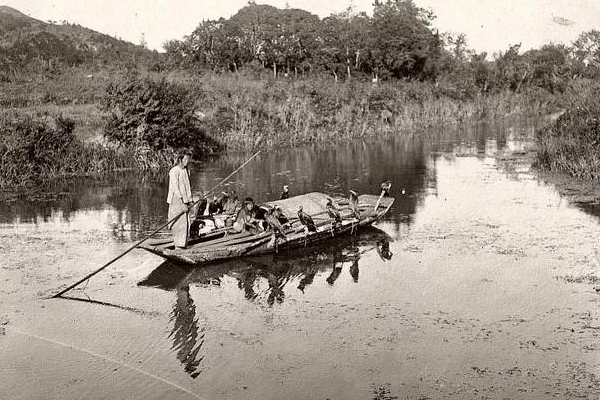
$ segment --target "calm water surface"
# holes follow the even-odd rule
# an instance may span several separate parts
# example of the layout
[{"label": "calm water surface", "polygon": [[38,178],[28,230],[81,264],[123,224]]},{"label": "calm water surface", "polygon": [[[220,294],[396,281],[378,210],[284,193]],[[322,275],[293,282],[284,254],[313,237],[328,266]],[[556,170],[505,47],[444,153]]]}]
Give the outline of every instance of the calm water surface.
[{"label": "calm water surface", "polygon": [[[43,299],[121,252],[141,235],[166,220],[166,179],[123,176],[115,180],[59,187],[49,201],[22,201],[0,205],[1,304],[0,319],[0,397],[9,399],[196,398],[210,399],[499,398],[541,398],[587,396],[599,388],[597,339],[597,296],[590,286],[597,271],[597,219],[592,208],[579,208],[563,200],[551,186],[539,181],[528,163],[512,157],[531,150],[534,129],[545,121],[524,120],[403,136],[377,142],[319,146],[265,153],[233,178],[223,189],[265,201],[277,198],[284,184],[289,184],[292,195],[315,191],[344,196],[350,188],[362,193],[377,193],[380,182],[392,180],[395,204],[383,221],[356,236],[286,254],[237,260],[193,269],[164,262],[160,258],[137,249],[71,295],[91,302]],[[245,160],[243,155],[198,162],[191,166],[192,188],[206,191]]]}]

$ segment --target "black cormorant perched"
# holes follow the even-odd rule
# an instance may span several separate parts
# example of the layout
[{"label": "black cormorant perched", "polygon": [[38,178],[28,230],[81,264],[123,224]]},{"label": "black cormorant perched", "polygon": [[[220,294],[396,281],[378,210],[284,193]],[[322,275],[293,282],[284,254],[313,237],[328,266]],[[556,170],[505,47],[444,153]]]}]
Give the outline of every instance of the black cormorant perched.
[{"label": "black cormorant perched", "polygon": [[265,219],[268,224],[270,228],[273,232],[281,234],[282,236],[286,236],[282,225],[277,217],[277,213],[274,208],[270,208],[265,215]]},{"label": "black cormorant perched", "polygon": [[384,197],[388,197],[391,189],[392,185],[391,181],[386,181],[381,184],[381,189],[384,194]]},{"label": "black cormorant perched", "polygon": [[351,210],[353,217],[360,220],[360,214],[359,203],[358,194],[354,190],[350,190],[349,193],[349,206]]},{"label": "black cormorant perched", "polygon": [[335,224],[338,225],[342,223],[342,218],[340,212],[334,207],[332,199],[328,199],[327,204],[327,210],[329,217],[333,220],[334,220]]},{"label": "black cormorant perched", "polygon": [[298,212],[298,217],[300,221],[306,228],[309,232],[317,232],[317,229],[315,224],[311,216],[303,211],[303,207],[301,206],[300,205]]}]

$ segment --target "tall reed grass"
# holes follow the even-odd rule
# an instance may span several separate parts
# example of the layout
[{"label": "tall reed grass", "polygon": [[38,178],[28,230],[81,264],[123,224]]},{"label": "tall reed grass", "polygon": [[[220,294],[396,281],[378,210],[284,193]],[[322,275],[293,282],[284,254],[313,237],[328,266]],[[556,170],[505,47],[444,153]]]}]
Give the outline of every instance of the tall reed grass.
[{"label": "tall reed grass", "polygon": [[537,162],[540,167],[553,171],[566,173],[579,179],[600,180],[600,87],[598,83],[589,82],[581,84],[570,93],[570,105],[562,115],[551,125],[540,130],[536,134],[538,149]]},{"label": "tall reed grass", "polygon": [[258,147],[286,147],[321,141],[346,141],[410,131],[441,125],[474,122],[483,119],[495,119],[518,113],[543,113],[554,105],[555,99],[548,92],[534,91],[523,93],[505,92],[493,95],[479,95],[464,99],[456,99],[446,96],[433,84],[418,82],[404,82],[371,84],[364,82],[337,83],[329,79],[319,78],[308,80],[278,79],[258,80],[242,75],[209,75],[195,77],[176,75],[170,79],[180,80],[189,86],[198,87],[197,108],[201,111],[210,133],[230,150],[248,150]]},{"label": "tall reed grass", "polygon": [[154,152],[146,148],[118,148],[92,143],[84,143],[73,134],[74,121],[61,117],[34,118],[28,115],[18,114],[8,115],[0,116],[0,188],[13,187],[25,187],[59,177],[93,175],[98,175],[113,171],[126,170],[148,170],[161,168],[171,165],[173,158],[172,152]]}]

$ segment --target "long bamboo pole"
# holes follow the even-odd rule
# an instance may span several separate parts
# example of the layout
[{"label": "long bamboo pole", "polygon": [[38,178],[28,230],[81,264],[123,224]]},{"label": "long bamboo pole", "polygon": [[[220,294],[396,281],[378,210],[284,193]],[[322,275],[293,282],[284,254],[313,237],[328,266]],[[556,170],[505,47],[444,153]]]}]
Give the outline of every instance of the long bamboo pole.
[{"label": "long bamboo pole", "polygon": [[[147,236],[133,245],[123,252],[99,268],[73,284],[56,294],[51,297],[56,298],[61,297],[61,296],[97,274],[133,250],[167,226],[175,221],[187,212],[182,212],[155,230]],[[215,190],[227,181],[262,152],[258,151],[234,171],[206,193],[198,200],[194,202],[192,206],[204,199]]]}]

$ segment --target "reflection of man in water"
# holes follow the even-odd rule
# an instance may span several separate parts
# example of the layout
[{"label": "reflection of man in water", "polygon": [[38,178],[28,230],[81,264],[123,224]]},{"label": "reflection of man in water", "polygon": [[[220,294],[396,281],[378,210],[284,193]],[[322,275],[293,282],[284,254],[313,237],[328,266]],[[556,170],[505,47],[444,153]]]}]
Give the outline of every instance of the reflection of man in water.
[{"label": "reflection of man in water", "polygon": [[195,306],[189,292],[189,285],[177,287],[177,300],[174,306],[171,320],[174,320],[174,326],[170,336],[173,342],[172,349],[177,350],[177,358],[184,366],[186,372],[194,379],[200,374],[198,367],[204,356],[198,358],[198,354],[204,342],[204,328],[199,333],[198,321],[196,317]]}]

